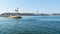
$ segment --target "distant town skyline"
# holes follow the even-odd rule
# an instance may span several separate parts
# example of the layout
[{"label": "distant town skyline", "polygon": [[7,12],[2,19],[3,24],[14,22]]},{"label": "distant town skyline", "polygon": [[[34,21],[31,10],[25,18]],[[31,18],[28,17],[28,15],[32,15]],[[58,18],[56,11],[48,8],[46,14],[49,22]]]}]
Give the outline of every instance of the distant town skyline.
[{"label": "distant town skyline", "polygon": [[37,13],[35,12],[39,11],[39,13],[60,13],[60,0],[0,0],[0,13],[9,12],[16,12],[14,10],[18,7],[19,8],[19,12],[22,13]]}]

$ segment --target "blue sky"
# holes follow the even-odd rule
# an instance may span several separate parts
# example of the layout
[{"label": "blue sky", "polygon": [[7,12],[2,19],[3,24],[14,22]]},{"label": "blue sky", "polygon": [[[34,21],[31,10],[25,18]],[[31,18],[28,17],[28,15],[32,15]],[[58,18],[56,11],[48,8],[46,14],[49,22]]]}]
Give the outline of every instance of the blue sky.
[{"label": "blue sky", "polygon": [[60,0],[0,0],[0,13],[9,12],[14,12],[14,11],[18,6],[19,8],[19,12],[23,13],[27,12],[28,13],[36,13],[36,11],[39,11],[39,13],[60,13]]}]

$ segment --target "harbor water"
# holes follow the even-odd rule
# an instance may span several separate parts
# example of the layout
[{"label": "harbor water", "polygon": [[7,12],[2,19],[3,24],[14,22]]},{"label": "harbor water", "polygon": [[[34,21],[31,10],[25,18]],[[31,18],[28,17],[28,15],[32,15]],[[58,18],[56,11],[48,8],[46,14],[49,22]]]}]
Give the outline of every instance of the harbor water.
[{"label": "harbor water", "polygon": [[60,34],[60,16],[22,16],[22,18],[17,19],[13,18],[1,17],[0,18],[0,34]]}]

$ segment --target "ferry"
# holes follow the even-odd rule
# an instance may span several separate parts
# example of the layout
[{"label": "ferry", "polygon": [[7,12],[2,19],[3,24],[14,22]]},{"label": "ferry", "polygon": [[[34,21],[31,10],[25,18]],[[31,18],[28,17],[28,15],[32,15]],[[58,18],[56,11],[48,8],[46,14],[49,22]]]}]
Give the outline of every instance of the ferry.
[{"label": "ferry", "polygon": [[23,18],[19,15],[18,14],[18,9],[20,8],[18,8],[15,10],[16,14],[16,15],[13,16],[11,15],[7,17],[11,18]]}]

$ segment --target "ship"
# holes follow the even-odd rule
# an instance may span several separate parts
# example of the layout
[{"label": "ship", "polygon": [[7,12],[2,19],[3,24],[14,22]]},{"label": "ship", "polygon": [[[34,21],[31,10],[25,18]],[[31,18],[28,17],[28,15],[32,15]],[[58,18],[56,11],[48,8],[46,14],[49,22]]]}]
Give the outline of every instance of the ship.
[{"label": "ship", "polygon": [[19,8],[17,8],[16,10],[15,8],[16,15],[13,16],[11,15],[7,17],[11,18],[22,18],[18,13],[19,9],[18,11]]}]

